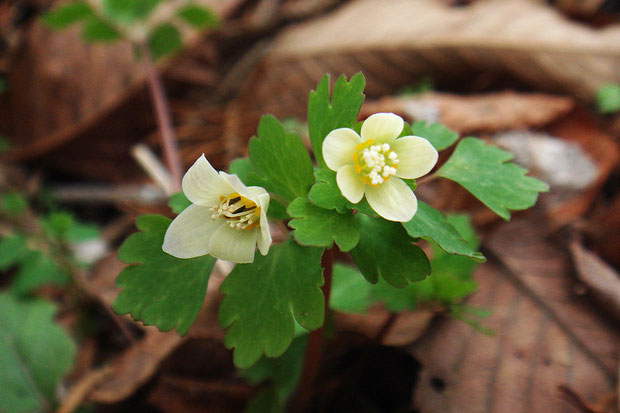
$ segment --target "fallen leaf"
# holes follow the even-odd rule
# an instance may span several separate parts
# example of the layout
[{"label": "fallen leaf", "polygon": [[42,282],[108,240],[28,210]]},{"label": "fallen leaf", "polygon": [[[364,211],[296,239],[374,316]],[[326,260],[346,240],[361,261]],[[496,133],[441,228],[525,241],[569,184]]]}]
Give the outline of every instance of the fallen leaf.
[{"label": "fallen leaf", "polygon": [[574,106],[573,99],[537,93],[520,93],[508,92],[463,96],[433,92],[411,97],[386,97],[374,102],[367,102],[362,108],[362,117],[368,116],[373,113],[384,112],[395,112],[403,115],[411,121],[422,120],[441,123],[461,134],[476,132],[494,132],[515,129],[537,128],[545,125],[568,113]]},{"label": "fallen leaf", "polygon": [[125,352],[110,364],[113,374],[109,376],[94,389],[88,396],[90,401],[103,403],[114,403],[125,399],[150,379],[163,359],[182,343],[184,339],[174,332],[162,333],[153,327],[146,327],[147,332],[144,338]]},{"label": "fallen leaf", "polygon": [[329,15],[293,26],[279,35],[264,62],[247,81],[253,86],[247,88],[243,96],[245,111],[269,112],[279,116],[303,116],[308,92],[325,73],[352,75],[361,70],[367,79],[366,95],[371,98],[391,94],[396,89],[430,75],[437,81],[469,87],[477,83],[488,84],[488,77],[503,75],[514,78],[537,90],[573,95],[591,103],[598,88],[605,84],[620,81],[620,32],[616,24],[599,30],[569,21],[548,5],[527,0],[498,0],[480,1],[466,7],[451,7],[441,0],[392,0],[379,2],[372,0],[359,0],[348,3]]},{"label": "fallen leaf", "polygon": [[598,256],[587,250],[577,241],[572,241],[569,248],[576,268],[576,272],[579,279],[584,282],[598,300],[602,307],[613,317],[620,322],[620,276],[615,270],[602,260]]},{"label": "fallen leaf", "polygon": [[569,262],[561,247],[545,239],[544,225],[523,221],[502,224],[485,244],[495,254],[489,254],[489,263],[479,266],[475,276],[481,288],[467,304],[492,310],[494,314],[483,323],[497,332],[494,337],[486,336],[455,320],[441,320],[413,346],[413,353],[424,366],[414,397],[415,407],[421,412],[534,412],[575,413],[574,407],[557,392],[560,384],[577,389],[584,401],[594,403],[614,389],[617,376],[619,332],[594,310],[583,297],[574,296]]}]

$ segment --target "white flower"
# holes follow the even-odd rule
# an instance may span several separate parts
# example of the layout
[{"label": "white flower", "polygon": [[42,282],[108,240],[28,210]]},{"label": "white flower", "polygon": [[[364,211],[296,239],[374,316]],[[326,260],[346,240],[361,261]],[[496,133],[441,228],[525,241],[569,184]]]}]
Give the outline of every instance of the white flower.
[{"label": "white flower", "polygon": [[266,216],[270,198],[265,189],[260,187],[246,187],[237,176],[222,172],[218,173],[202,155],[187,172],[183,178],[182,184],[183,192],[192,203],[173,220],[166,232],[162,250],[178,258],[191,258],[208,254],[214,257],[238,263],[253,263],[256,245],[263,255],[267,254],[272,240]]},{"label": "white flower", "polygon": [[323,156],[328,167],[337,172],[337,184],[344,197],[353,203],[358,203],[365,195],[369,204],[379,215],[388,220],[402,222],[408,222],[417,212],[417,200],[412,190],[401,178],[408,179],[419,178],[432,170],[438,159],[438,153],[429,141],[421,137],[409,136],[398,138],[404,127],[404,123],[401,117],[392,113],[378,113],[369,117],[363,124],[361,130],[361,137],[352,129],[342,128],[331,131],[325,139],[322,146]]}]

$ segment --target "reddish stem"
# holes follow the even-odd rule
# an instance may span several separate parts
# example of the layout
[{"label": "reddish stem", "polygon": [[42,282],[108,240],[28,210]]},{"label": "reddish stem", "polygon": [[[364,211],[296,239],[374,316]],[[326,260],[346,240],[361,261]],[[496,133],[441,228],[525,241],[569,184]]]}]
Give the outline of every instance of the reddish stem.
[{"label": "reddish stem", "polygon": [[323,326],[315,330],[310,333],[306,350],[303,369],[292,411],[299,412],[307,411],[312,394],[313,386],[319,371],[322,353],[325,321],[328,313],[333,271],[333,267],[334,247],[324,251],[321,262],[321,264],[324,269],[324,284],[322,288],[325,300],[324,312],[325,316]]},{"label": "reddish stem", "polygon": [[173,127],[171,114],[167,99],[162,82],[152,60],[151,54],[147,45],[141,43],[142,58],[146,74],[149,90],[154,108],[161,139],[161,145],[164,159],[170,173],[175,193],[179,191],[183,172],[182,164]]}]

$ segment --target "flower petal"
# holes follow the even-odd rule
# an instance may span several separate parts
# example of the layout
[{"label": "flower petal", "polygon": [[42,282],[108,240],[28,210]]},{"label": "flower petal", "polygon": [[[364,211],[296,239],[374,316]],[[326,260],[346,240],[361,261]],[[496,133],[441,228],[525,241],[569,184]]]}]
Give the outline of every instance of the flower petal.
[{"label": "flower petal", "polygon": [[361,143],[361,138],[354,130],[347,128],[334,129],[329,133],[323,142],[322,147],[322,151],[324,159],[328,167],[332,170],[337,171],[341,166],[353,163],[353,156],[356,146]]},{"label": "flower petal", "polygon": [[269,194],[263,194],[258,196],[259,204],[261,209],[260,214],[260,233],[257,239],[257,244],[258,248],[262,255],[267,255],[269,249],[272,242],[272,238],[270,232],[268,220],[266,214],[269,204]]},{"label": "flower petal", "polygon": [[[227,182],[233,190],[232,192],[238,193],[243,196],[256,202],[257,200],[256,192],[243,184],[236,174],[228,174],[224,172],[219,172],[220,176]],[[253,188],[259,188],[263,190],[261,191],[267,193],[263,188],[257,187],[250,187]],[[223,194],[228,196],[229,194]]]},{"label": "flower petal", "polygon": [[362,141],[373,140],[377,143],[388,143],[398,137],[402,131],[405,123],[401,117],[393,113],[378,113],[370,116],[364,122],[361,129],[361,135]]},{"label": "flower petal", "polygon": [[205,206],[214,206],[220,204],[220,195],[227,195],[232,192],[230,184],[220,176],[207,160],[203,154],[190,168],[183,177],[182,184],[183,191],[186,196],[192,203]]},{"label": "flower petal", "polygon": [[406,183],[397,177],[394,176],[385,182],[377,186],[366,186],[366,197],[372,209],[382,217],[390,221],[407,222],[412,219],[417,210],[417,199],[413,192]]},{"label": "flower petal", "polygon": [[237,263],[250,263],[254,261],[254,256],[257,239],[259,232],[258,228],[250,230],[240,230],[232,228],[225,224],[218,227],[211,237],[209,244],[209,254],[217,258]]},{"label": "flower petal", "polygon": [[424,138],[415,136],[406,136],[398,139],[392,145],[392,149],[398,156],[399,162],[396,175],[402,178],[409,179],[414,179],[425,175],[432,170],[436,163],[438,158],[438,152],[428,140]]},{"label": "flower petal", "polygon": [[337,184],[341,192],[346,199],[353,203],[358,203],[362,198],[364,194],[364,190],[366,185],[362,182],[353,165],[346,165],[339,168],[337,172]]},{"label": "flower petal", "polygon": [[209,243],[210,239],[219,226],[226,222],[222,219],[211,220],[211,216],[213,213],[209,208],[198,205],[190,205],[175,218],[166,231],[162,248],[164,252],[179,258],[192,258],[204,255],[209,253]]}]

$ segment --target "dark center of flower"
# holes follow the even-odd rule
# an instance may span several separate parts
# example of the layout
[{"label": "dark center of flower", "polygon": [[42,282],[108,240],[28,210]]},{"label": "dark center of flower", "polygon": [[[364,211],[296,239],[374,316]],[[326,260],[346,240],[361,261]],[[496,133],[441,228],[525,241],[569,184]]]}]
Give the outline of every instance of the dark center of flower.
[{"label": "dark center of flower", "polygon": [[240,230],[248,230],[260,226],[260,207],[253,201],[237,193],[232,193],[227,196],[220,196],[220,205],[210,208],[214,213],[211,218],[214,220],[218,218],[222,218],[226,220],[228,225],[232,228]]}]

